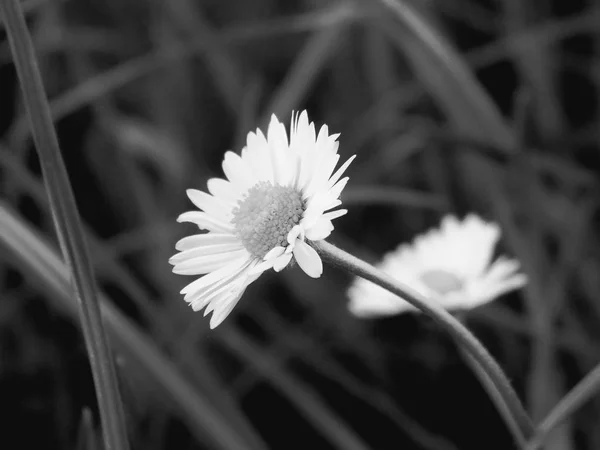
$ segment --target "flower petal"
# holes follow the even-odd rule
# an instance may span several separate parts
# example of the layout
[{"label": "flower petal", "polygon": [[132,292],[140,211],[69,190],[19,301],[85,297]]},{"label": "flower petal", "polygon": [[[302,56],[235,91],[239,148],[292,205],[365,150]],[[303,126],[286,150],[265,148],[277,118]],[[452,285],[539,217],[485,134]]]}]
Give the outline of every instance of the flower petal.
[{"label": "flower petal", "polygon": [[225,222],[230,222],[232,215],[232,205],[224,201],[202,191],[194,189],[188,189],[186,192],[191,201],[200,209],[208,214],[213,215]]},{"label": "flower petal", "polygon": [[281,246],[277,246],[272,249],[264,256],[263,260],[268,260],[276,258],[283,254],[285,250],[285,248]]},{"label": "flower petal", "polygon": [[343,164],[329,180],[328,185],[329,188],[333,187],[336,183],[341,177],[355,158],[356,156],[357,155],[353,155]]},{"label": "flower petal", "polygon": [[225,174],[229,181],[239,188],[242,191],[246,190],[255,185],[258,180],[253,176],[252,172],[241,157],[233,152],[229,151],[226,152],[222,166]]},{"label": "flower petal", "polygon": [[323,216],[310,228],[306,230],[306,238],[312,241],[318,241],[326,238],[330,235],[334,228],[330,220],[329,220]]},{"label": "flower petal", "polygon": [[285,253],[277,258],[274,262],[273,269],[277,272],[279,272],[288,265],[291,260],[292,256],[292,253]]},{"label": "flower petal", "polygon": [[198,257],[214,255],[226,253],[230,253],[237,250],[243,250],[244,248],[242,243],[238,240],[235,241],[218,244],[203,245],[180,252],[169,259],[169,264],[175,265],[187,260],[198,258]]},{"label": "flower petal", "polygon": [[184,300],[189,301],[190,297],[229,276],[234,273],[237,273],[250,262],[250,258],[248,254],[244,257],[238,258],[222,268],[214,271],[197,279],[183,288],[180,293],[185,295]]},{"label": "flower petal", "polygon": [[177,220],[179,222],[191,222],[196,224],[201,229],[221,233],[234,234],[234,227],[229,223],[227,223],[206,213],[198,211],[189,211],[180,215]]},{"label": "flower petal", "polygon": [[208,273],[221,268],[247,253],[247,251],[243,248],[241,249],[225,253],[203,255],[181,261],[174,266],[172,270],[174,273],[182,275],[199,275]]},{"label": "flower petal", "polygon": [[222,201],[227,202],[232,205],[236,205],[241,198],[243,194],[239,187],[235,186],[230,182],[224,179],[220,178],[212,178],[207,181],[207,188],[210,193],[217,198]]},{"label": "flower petal", "polygon": [[297,241],[293,253],[298,264],[306,274],[313,278],[317,278],[321,276],[323,269],[322,260],[316,251],[310,246],[303,241]]},{"label": "flower petal", "polygon": [[206,246],[230,243],[239,242],[239,238],[232,234],[216,233],[211,232],[207,233],[199,234],[185,237],[179,240],[175,245],[176,250],[183,251],[202,246]]}]

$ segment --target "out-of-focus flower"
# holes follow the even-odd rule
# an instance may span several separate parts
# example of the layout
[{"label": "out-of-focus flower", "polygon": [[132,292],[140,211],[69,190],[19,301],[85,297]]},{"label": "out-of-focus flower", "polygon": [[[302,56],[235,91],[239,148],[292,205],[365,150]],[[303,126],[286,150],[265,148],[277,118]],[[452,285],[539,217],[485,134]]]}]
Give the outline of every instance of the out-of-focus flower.
[{"label": "out-of-focus flower", "polygon": [[[409,245],[404,244],[386,255],[377,267],[421,294],[436,301],[448,310],[468,310],[491,301],[509,291],[520,288],[526,284],[526,276],[519,272],[520,265],[518,261],[502,257],[492,262],[494,248],[500,236],[500,228],[495,224],[485,222],[475,215],[469,215],[462,222],[453,216],[447,216],[442,222],[441,227],[418,237]],[[349,308],[354,315],[361,317],[387,316],[417,310],[412,305],[380,287],[361,278],[357,278],[350,287],[348,293],[350,299]]]},{"label": "out-of-focus flower", "polygon": [[240,155],[233,152],[226,152],[222,166],[226,179],[214,178],[207,182],[209,194],[198,190],[187,190],[188,197],[201,211],[186,212],[179,216],[178,221],[195,223],[199,228],[208,232],[182,238],[175,246],[179,252],[170,259],[174,273],[185,275],[205,275],[186,286],[181,292],[196,312],[206,306],[205,315],[213,311],[210,323],[211,328],[218,326],[232,310],[249,284],[270,268],[280,271],[294,259],[307,275],[317,279],[322,273],[323,268],[320,256],[306,241],[319,241],[329,236],[333,229],[332,220],[347,213],[344,209],[332,210],[341,205],[339,197],[348,180],[342,176],[354,157],[349,158],[334,174],[335,168],[339,160],[337,134],[330,135],[325,124],[316,135],[314,123],[309,123],[306,112],[292,116],[289,141],[284,125],[273,115],[266,136],[259,130],[248,133],[247,142]]}]

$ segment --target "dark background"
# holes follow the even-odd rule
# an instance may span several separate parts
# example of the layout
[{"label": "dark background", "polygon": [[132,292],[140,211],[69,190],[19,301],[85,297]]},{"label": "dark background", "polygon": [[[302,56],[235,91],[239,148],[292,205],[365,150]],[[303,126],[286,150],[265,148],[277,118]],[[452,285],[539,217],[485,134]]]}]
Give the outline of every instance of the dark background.
[{"label": "dark background", "polygon": [[[504,236],[498,250],[518,258],[531,281],[528,288],[468,313],[466,322],[500,362],[536,421],[542,419],[565,393],[598,363],[600,352],[600,254],[598,244],[600,1],[442,0],[406,2],[442,44],[432,48],[382,1],[192,0],[39,0],[24,2],[67,168],[87,232],[99,285],[109,300],[142,329],[201,398],[205,398],[228,424],[248,438],[249,448],[497,449],[515,448],[502,420],[448,337],[425,316],[409,315],[364,321],[347,313],[348,275],[327,265],[322,279],[309,280],[297,267],[259,278],[223,325],[211,332],[206,319],[187,308],[178,291],[191,279],[172,274],[168,262],[177,240],[193,230],[174,221],[178,214],[191,208],[185,188],[205,189],[207,178],[222,175],[220,165],[225,149],[241,150],[247,132],[265,123],[273,111],[287,125],[292,110],[307,109],[310,119],[339,133],[341,159],[358,154],[348,173],[351,179],[342,197],[350,213],[336,222],[331,241],[370,261],[438,223],[444,214],[475,212],[502,225]],[[0,246],[0,446],[4,448],[93,448],[98,426],[95,396],[86,354],[75,316],[61,308],[56,294],[12,251]],[[23,223],[56,248],[55,236],[5,34],[0,30],[0,197]],[[134,365],[125,355],[117,359],[132,448],[163,449],[218,448],[190,425],[176,403],[153,384],[149,369]],[[552,435],[546,449],[600,449],[600,399],[596,396]]]}]

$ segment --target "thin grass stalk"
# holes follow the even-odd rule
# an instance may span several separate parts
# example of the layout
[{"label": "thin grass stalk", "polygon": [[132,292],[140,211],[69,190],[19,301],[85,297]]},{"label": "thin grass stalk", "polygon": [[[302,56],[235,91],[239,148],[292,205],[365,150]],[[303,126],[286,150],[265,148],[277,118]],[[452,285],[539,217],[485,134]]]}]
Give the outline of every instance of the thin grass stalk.
[{"label": "thin grass stalk", "polygon": [[[445,329],[464,349],[471,356],[493,385],[499,396],[492,396],[492,400],[502,399],[503,404],[497,406],[504,418],[504,411],[510,414],[512,422],[518,425],[519,434],[514,436],[516,442],[520,445],[531,437],[533,433],[533,427],[526,411],[502,370],[498,364],[484,347],[470,331],[442,307],[430,301],[418,293],[367,263],[325,241],[320,241],[314,244],[315,248],[327,261],[344,269],[350,273],[372,282],[402,298],[429,316]],[[513,432],[516,428],[509,421],[508,425],[509,431]]]},{"label": "thin grass stalk", "polygon": [[[191,434],[195,436],[198,442],[205,443],[210,449],[229,450],[246,450],[266,448],[263,444],[247,434],[241,434],[241,429],[231,422],[231,416],[217,409],[206,395],[198,391],[157,347],[154,341],[129,319],[100,291],[99,296],[102,313],[113,344],[127,365],[125,366],[144,373],[152,391],[161,394],[169,407],[175,405],[174,411],[181,420],[186,423]],[[37,233],[17,214],[0,199],[0,260],[6,259],[27,275],[46,293],[45,297],[51,305],[77,322],[78,306],[71,290],[68,269],[54,248]]]},{"label": "thin grass stalk", "polygon": [[599,364],[590,372],[572,389],[567,393],[539,424],[536,428],[534,436],[530,440],[524,450],[537,450],[542,447],[546,438],[549,436],[550,432],[570,417],[575,412],[595,395],[600,391],[600,364]]},{"label": "thin grass stalk", "polygon": [[53,214],[54,221],[62,251],[71,273],[73,287],[79,308],[79,314],[96,390],[100,413],[105,447],[111,450],[128,450],[129,446],[120,394],[118,390],[116,373],[101,318],[94,277],[73,194],[61,155],[56,134],[52,122],[50,112],[30,35],[18,0],[1,0],[0,9],[21,87]]}]

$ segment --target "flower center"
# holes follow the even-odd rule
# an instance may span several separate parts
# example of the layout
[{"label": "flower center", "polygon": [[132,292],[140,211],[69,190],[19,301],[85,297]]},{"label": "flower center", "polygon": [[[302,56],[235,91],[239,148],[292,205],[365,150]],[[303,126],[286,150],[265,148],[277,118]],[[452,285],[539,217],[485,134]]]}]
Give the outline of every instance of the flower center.
[{"label": "flower center", "polygon": [[248,190],[246,197],[238,202],[238,206],[233,209],[233,217],[232,221],[241,240],[246,249],[254,256],[261,259],[272,249],[277,246],[287,247],[287,235],[292,228],[300,222],[305,206],[301,193],[291,187],[273,185],[269,182],[260,182]]},{"label": "flower center", "polygon": [[464,283],[454,274],[443,270],[435,269],[422,273],[419,280],[424,283],[429,288],[439,294],[444,295],[462,289]]}]

